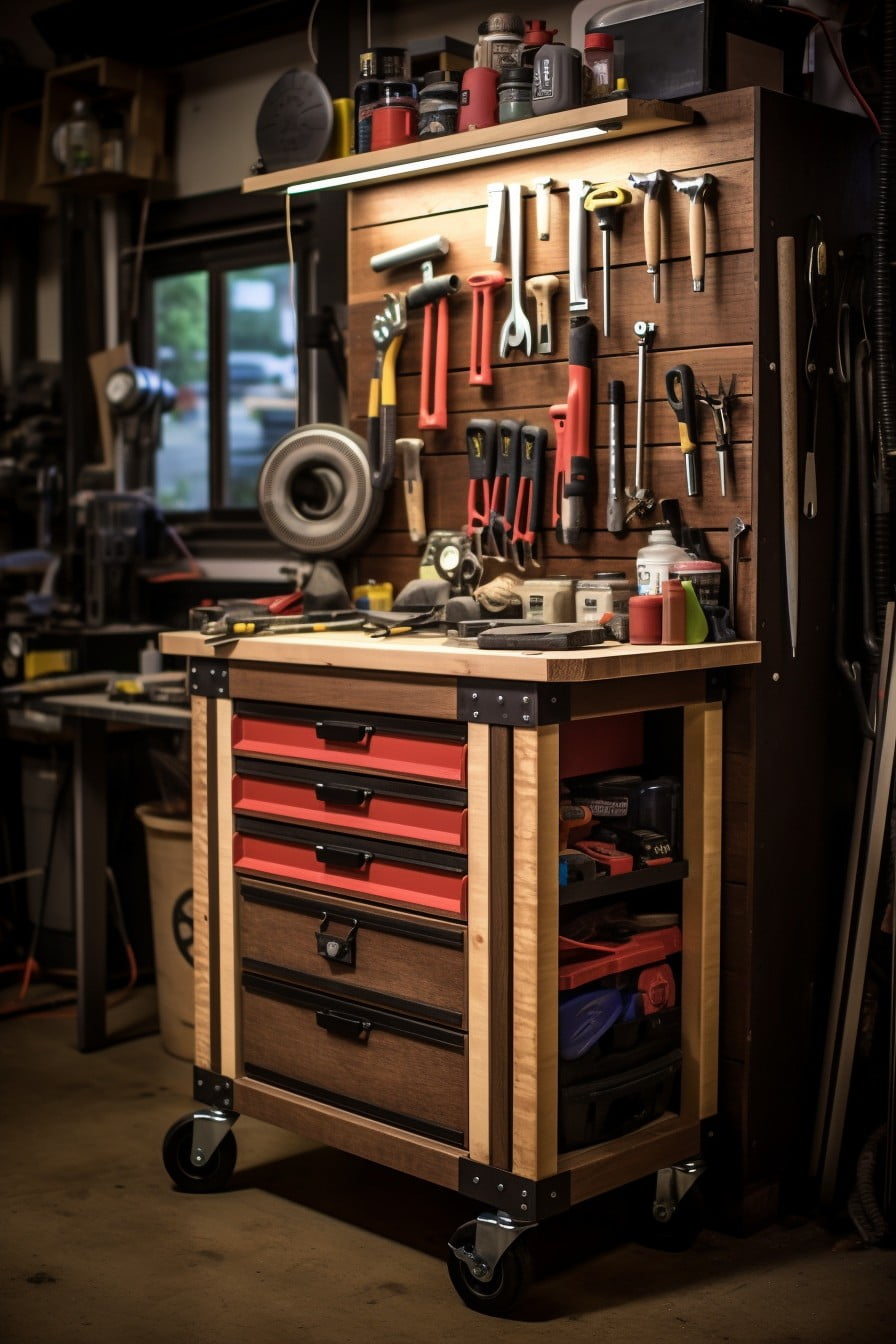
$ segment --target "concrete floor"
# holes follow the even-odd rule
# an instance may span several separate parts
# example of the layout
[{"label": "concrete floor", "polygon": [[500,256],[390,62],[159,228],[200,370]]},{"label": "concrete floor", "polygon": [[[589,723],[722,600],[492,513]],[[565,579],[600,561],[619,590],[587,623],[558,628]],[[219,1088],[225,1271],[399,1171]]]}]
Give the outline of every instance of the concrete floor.
[{"label": "concrete floor", "polygon": [[[445,1261],[447,1237],[477,1210],[458,1196],[244,1117],[237,1122],[238,1162],[227,1192],[192,1196],[174,1191],[161,1163],[161,1143],[168,1126],[191,1109],[191,1065],[166,1053],[154,1030],[85,1056],[75,1049],[72,1016],[39,1014],[0,1020],[0,1141],[5,1158],[0,1243],[0,1335],[6,1344],[238,1344],[276,1344],[304,1340],[317,1344],[407,1344],[505,1340],[661,1344],[674,1339],[732,1344],[879,1344],[892,1337],[896,1297],[896,1255],[882,1248],[860,1249],[855,1237],[806,1220],[739,1240],[706,1227],[691,1250],[677,1254],[648,1249],[627,1239],[614,1198],[583,1205],[537,1230],[540,1271],[510,1318],[495,1319],[469,1311],[450,1286]],[[154,990],[143,986],[111,1014],[112,1029],[155,1021]]]}]

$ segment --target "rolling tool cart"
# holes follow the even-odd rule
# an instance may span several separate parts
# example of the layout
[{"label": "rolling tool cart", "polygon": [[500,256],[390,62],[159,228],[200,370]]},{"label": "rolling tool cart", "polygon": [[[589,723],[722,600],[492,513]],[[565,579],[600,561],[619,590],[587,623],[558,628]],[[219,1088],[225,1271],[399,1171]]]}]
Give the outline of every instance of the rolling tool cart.
[{"label": "rolling tool cart", "polygon": [[[516,1303],[530,1274],[527,1235],[537,1224],[603,1192],[647,1179],[653,1193],[644,1210],[656,1243],[688,1241],[699,1229],[698,1204],[688,1196],[701,1172],[701,1125],[716,1109],[722,706],[710,684],[711,671],[757,661],[758,644],[736,642],[668,649],[624,646],[527,657],[406,635],[375,645],[359,631],[230,643],[223,654],[195,632],[166,632],[162,650],[186,657],[192,701],[196,1032],[194,1110],[174,1122],[163,1141],[163,1162],[176,1188],[201,1193],[225,1187],[236,1160],[235,1120],[244,1113],[480,1200],[484,1210],[447,1237],[449,1278],[466,1306],[500,1316]],[[681,779],[681,856],[675,862],[561,887],[558,864],[558,802],[564,778],[637,765],[647,743]],[[608,973],[628,967],[657,1005],[645,1044],[640,1025],[603,1070],[605,1118],[580,1124],[593,1078],[585,1063],[563,1060],[568,990],[605,988]],[[584,962],[559,953],[565,905],[587,909],[616,890],[646,914],[646,927],[608,962],[588,943]],[[676,906],[675,928],[652,928],[649,912]]]}]

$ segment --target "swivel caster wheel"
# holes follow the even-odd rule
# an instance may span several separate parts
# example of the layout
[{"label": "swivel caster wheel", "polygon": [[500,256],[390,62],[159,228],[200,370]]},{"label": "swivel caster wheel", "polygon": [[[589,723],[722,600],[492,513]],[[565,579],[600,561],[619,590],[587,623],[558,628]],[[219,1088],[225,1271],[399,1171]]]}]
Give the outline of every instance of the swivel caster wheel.
[{"label": "swivel caster wheel", "polygon": [[[168,1175],[179,1190],[198,1194],[218,1192],[226,1186],[235,1167],[237,1152],[236,1139],[230,1127],[235,1116],[188,1115],[175,1122],[165,1135],[162,1146],[163,1162]],[[203,1125],[209,1137],[202,1139]]]},{"label": "swivel caster wheel", "polygon": [[703,1229],[705,1220],[705,1203],[702,1189],[697,1183],[706,1166],[701,1161],[689,1161],[661,1170],[653,1181],[645,1182],[646,1208],[639,1220],[638,1240],[653,1248],[670,1252],[682,1252],[690,1249]]},{"label": "swivel caster wheel", "polygon": [[[525,1291],[532,1277],[532,1259],[528,1248],[522,1239],[511,1240],[492,1263],[484,1258],[481,1250],[482,1234],[480,1230],[480,1250],[477,1252],[477,1232],[482,1226],[484,1218],[463,1224],[450,1239],[447,1261],[449,1276],[454,1289],[466,1306],[482,1314],[501,1316],[509,1312]],[[495,1220],[487,1219],[486,1241],[489,1245],[488,1224],[495,1228]],[[520,1232],[510,1232],[516,1239]],[[508,1219],[506,1227],[513,1228]]]}]

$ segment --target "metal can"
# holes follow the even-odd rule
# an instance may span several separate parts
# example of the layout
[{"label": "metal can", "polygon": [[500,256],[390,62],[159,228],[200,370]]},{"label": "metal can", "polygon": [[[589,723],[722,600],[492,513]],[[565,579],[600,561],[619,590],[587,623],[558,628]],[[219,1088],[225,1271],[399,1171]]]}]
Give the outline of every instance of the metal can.
[{"label": "metal can", "polygon": [[523,582],[521,596],[523,617],[527,620],[549,624],[574,621],[575,615],[574,578],[567,576],[558,576],[554,578],[528,579]]}]

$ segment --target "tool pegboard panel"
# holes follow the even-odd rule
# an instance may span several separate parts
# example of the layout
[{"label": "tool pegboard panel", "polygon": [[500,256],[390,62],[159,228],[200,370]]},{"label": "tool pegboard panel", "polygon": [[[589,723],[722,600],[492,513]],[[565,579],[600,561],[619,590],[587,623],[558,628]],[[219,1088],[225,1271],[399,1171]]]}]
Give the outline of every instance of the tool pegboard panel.
[{"label": "tool pegboard panel", "polygon": [[[737,630],[745,638],[755,634],[755,602],[751,572],[753,367],[758,302],[753,251],[755,205],[753,90],[701,99],[695,123],[575,148],[566,148],[357,191],[351,198],[349,265],[350,426],[366,435],[370,372],[376,355],[371,328],[387,292],[407,292],[423,278],[418,260],[374,270],[370,260],[434,236],[444,238],[448,250],[430,262],[433,275],[456,274],[461,284],[448,300],[448,351],[445,428],[419,428],[424,332],[423,312],[409,310],[396,364],[397,436],[423,439],[421,469],[428,529],[461,530],[465,524],[468,472],[464,429],[472,418],[511,418],[546,427],[548,439],[540,535],[535,550],[544,572],[582,577],[598,569],[621,569],[634,576],[635,557],[649,530],[662,524],[659,500],[678,499],[685,526],[703,529],[711,558],[729,562],[729,521],[736,515],[748,526],[739,541]],[[617,209],[610,238],[608,335],[603,334],[603,234],[591,212],[584,211],[587,311],[597,330],[594,370],[593,485],[587,503],[587,526],[575,547],[557,541],[550,516],[556,439],[549,408],[567,401],[570,317],[570,180],[626,186],[631,198]],[[520,346],[500,353],[500,334],[511,304],[511,252],[507,215],[499,258],[493,261],[486,237],[490,184],[523,185],[524,276],[556,276],[559,284],[550,304],[551,352],[538,354],[535,299],[523,295],[533,338],[531,356]],[[624,388],[624,479],[633,480],[638,406],[638,342],[633,329],[638,320],[656,324],[645,368],[643,439],[644,476],[656,503],[652,510],[631,518],[621,533],[607,528],[610,380],[622,380]],[[699,404],[701,495],[688,498],[678,425],[666,397],[665,371],[682,363],[692,366],[699,390],[732,389],[726,495],[721,494],[712,411]],[[630,187],[629,178],[662,167],[672,179],[710,172],[717,182],[705,202],[705,288],[694,293],[691,265],[691,202],[667,181],[661,205],[660,300],[655,302],[645,261],[644,192]],[[399,460],[394,485],[387,496],[380,526],[365,553],[368,570],[400,587],[417,574],[421,548],[408,537]],[[474,291],[467,279],[484,269],[502,271],[507,281],[492,295],[491,385],[470,384]],[[540,238],[535,182],[550,177],[549,238]],[[486,560],[485,581],[501,570],[499,560]]]}]

